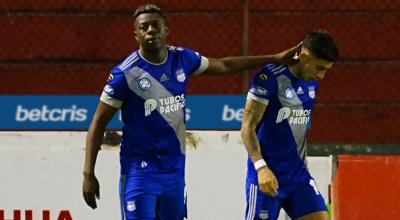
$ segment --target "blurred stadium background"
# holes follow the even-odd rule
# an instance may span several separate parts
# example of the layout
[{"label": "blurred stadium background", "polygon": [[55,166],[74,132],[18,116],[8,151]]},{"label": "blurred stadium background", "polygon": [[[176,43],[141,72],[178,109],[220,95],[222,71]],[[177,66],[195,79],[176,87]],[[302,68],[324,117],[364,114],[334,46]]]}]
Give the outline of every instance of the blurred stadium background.
[{"label": "blurred stadium background", "polygon": [[[318,28],[326,29],[335,37],[340,51],[340,60],[328,73],[319,90],[318,103],[313,113],[312,128],[309,137],[313,152],[318,155],[341,154],[399,154],[400,138],[400,88],[400,0],[214,0],[200,1],[160,0],[156,1],[132,0],[87,0],[83,1],[65,0],[0,0],[0,82],[0,95],[99,95],[111,68],[137,47],[132,32],[132,13],[137,6],[146,3],[157,3],[164,11],[170,31],[169,44],[192,48],[209,57],[268,54],[277,52],[297,44],[308,31]],[[189,83],[188,95],[238,95],[246,93],[248,82],[254,71],[227,76],[200,76],[192,78]],[[393,174],[399,182],[399,170]]]},{"label": "blurred stadium background", "polygon": [[[19,95],[23,94],[50,95],[100,94],[105,81],[111,68],[137,47],[132,34],[132,12],[138,5],[149,2],[157,3],[164,11],[171,32],[169,38],[170,44],[192,48],[209,57],[219,57],[239,55],[253,55],[274,53],[297,44],[308,31],[317,28],[323,28],[331,32],[336,39],[340,50],[340,60],[329,73],[321,85],[318,97],[318,104],[313,114],[313,128],[310,134],[310,143],[345,143],[391,145],[400,143],[400,119],[397,114],[400,109],[400,46],[398,36],[400,36],[400,24],[399,19],[400,1],[396,0],[245,0],[222,0],[196,1],[162,0],[156,1],[108,0],[87,0],[83,1],[65,0],[2,0],[0,4],[0,36],[0,78],[1,84],[0,95]],[[201,76],[190,80],[188,94],[245,94],[249,79],[254,72],[244,73],[228,76]]]}]

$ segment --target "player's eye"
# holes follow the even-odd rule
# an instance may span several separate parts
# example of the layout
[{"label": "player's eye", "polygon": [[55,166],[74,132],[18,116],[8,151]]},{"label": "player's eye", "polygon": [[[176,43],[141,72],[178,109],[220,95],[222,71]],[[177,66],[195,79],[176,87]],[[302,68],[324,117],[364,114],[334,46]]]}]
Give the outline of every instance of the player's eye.
[{"label": "player's eye", "polygon": [[161,30],[162,29],[164,25],[163,23],[155,22],[156,23],[143,24],[139,25],[138,29],[141,31],[147,31],[151,25],[152,29],[153,28],[157,30]]},{"label": "player's eye", "polygon": [[154,27],[158,30],[160,30],[163,26],[163,24],[161,23],[154,23],[153,26]]}]

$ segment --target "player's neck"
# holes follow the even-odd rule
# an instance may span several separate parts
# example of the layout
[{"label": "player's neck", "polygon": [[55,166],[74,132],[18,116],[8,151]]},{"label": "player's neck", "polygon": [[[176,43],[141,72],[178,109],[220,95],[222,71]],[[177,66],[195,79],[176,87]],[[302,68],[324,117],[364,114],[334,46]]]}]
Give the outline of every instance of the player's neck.
[{"label": "player's neck", "polygon": [[297,64],[291,65],[290,64],[289,69],[293,76],[297,78],[302,78],[299,69],[300,71],[300,66],[298,62]]},{"label": "player's neck", "polygon": [[158,50],[146,50],[141,47],[140,50],[140,55],[148,61],[152,63],[158,64],[161,63],[165,62],[165,59],[166,61],[168,51],[166,47],[163,48]]}]

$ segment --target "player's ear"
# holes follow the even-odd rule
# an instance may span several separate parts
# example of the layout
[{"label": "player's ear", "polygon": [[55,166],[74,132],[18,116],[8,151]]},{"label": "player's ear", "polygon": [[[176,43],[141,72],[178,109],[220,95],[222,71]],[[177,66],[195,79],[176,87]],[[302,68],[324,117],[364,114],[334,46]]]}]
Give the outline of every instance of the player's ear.
[{"label": "player's ear", "polygon": [[165,35],[168,36],[169,32],[169,28],[166,26],[164,27]]},{"label": "player's ear", "polygon": [[133,23],[133,32],[134,38],[135,38],[138,43],[139,41],[138,40],[138,36],[137,27],[136,18],[135,21]]},{"label": "player's ear", "polygon": [[134,38],[135,38],[137,42],[139,42],[137,34],[137,31],[135,29],[133,32],[134,36]]},{"label": "player's ear", "polygon": [[304,62],[304,61],[308,60],[309,56],[310,55],[305,52],[303,51],[302,50],[298,56],[298,58],[300,62]]}]

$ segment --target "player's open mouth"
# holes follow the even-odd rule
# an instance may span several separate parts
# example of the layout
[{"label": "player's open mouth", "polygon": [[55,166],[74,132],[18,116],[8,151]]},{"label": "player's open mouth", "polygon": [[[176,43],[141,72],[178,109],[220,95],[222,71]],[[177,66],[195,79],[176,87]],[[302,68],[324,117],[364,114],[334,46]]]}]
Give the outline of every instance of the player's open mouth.
[{"label": "player's open mouth", "polygon": [[152,43],[158,42],[160,39],[156,37],[153,37],[146,39],[146,42],[151,44]]}]

